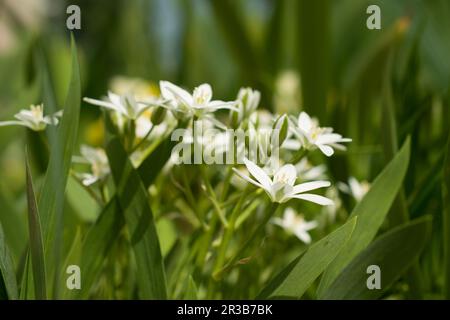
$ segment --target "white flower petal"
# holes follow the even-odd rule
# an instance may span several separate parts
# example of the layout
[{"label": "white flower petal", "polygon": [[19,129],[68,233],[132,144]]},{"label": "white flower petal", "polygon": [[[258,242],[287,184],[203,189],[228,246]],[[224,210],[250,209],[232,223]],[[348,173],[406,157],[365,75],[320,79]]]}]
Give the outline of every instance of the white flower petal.
[{"label": "white flower petal", "polygon": [[281,181],[291,186],[293,186],[297,177],[297,173],[295,168],[292,164],[288,164],[283,166],[275,173],[273,180],[273,183],[279,182]]},{"label": "white flower petal", "polygon": [[310,131],[313,125],[312,119],[310,117],[306,112],[301,112],[298,119],[298,127],[303,130],[303,131],[308,132]]},{"label": "white flower petal", "polygon": [[212,89],[210,85],[206,83],[204,83],[194,89],[193,96],[193,97],[194,102],[200,101],[202,105],[203,104],[207,104],[211,101],[212,97]]},{"label": "white flower petal", "polygon": [[173,99],[180,101],[186,105],[190,106],[193,105],[193,97],[185,90],[167,81],[160,81],[160,88],[162,96],[166,99],[168,99],[173,100]]},{"label": "white flower petal", "polygon": [[306,244],[310,244],[312,239],[308,232],[302,229],[298,229],[300,230],[294,230],[294,234],[303,242]]},{"label": "white flower petal", "polygon": [[110,102],[108,102],[100,100],[93,99],[85,97],[83,100],[84,101],[90,104],[102,107],[124,114],[124,110],[118,106]]},{"label": "white flower petal", "polygon": [[259,167],[254,163],[246,158],[243,159],[243,160],[247,168],[251,175],[255,177],[258,182],[262,185],[265,190],[271,190],[272,181],[271,180],[268,175],[264,172],[264,170]]},{"label": "white flower petal", "polygon": [[25,123],[21,121],[16,121],[12,120],[14,121],[1,121],[0,123],[0,127],[5,126],[13,126],[18,125],[27,127],[29,126]]},{"label": "white flower petal", "polygon": [[327,145],[317,145],[317,146],[322,152],[324,154],[329,157],[334,154],[334,152],[333,148]]},{"label": "white flower petal", "polygon": [[297,185],[293,187],[293,194],[297,194],[325,187],[328,187],[332,184],[328,181],[311,181],[313,182],[308,182]]},{"label": "white flower petal", "polygon": [[236,169],[234,168],[232,168],[235,173],[240,177],[245,180],[261,188],[266,190],[263,185],[254,180],[250,177],[243,174]]},{"label": "white flower petal", "polygon": [[333,205],[333,201],[330,199],[319,195],[311,194],[300,194],[296,195],[289,196],[291,197],[289,198],[293,198],[305,200],[321,205],[327,206],[328,205]]}]

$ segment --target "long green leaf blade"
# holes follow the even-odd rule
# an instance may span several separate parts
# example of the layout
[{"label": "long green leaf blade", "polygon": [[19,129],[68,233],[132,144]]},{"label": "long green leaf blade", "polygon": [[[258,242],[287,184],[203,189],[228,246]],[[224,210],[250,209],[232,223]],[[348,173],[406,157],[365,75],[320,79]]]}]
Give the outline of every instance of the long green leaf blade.
[{"label": "long green leaf blade", "polygon": [[63,210],[66,186],[69,172],[71,165],[72,156],[77,137],[80,110],[81,90],[79,68],[75,41],[72,36],[72,73],[67,96],[64,108],[64,113],[57,132],[57,136],[51,139],[53,143],[51,146],[49,163],[39,203],[39,212],[41,213],[44,244],[47,264],[47,271],[55,269],[55,275],[58,274],[59,261],[58,254],[61,242],[61,230],[59,230],[63,220]]},{"label": "long green leaf blade", "polygon": [[[80,268],[84,270],[83,285],[79,294],[79,298],[87,298],[90,290],[102,269],[103,262],[115,241],[120,231],[123,227],[125,223],[123,216],[120,211],[117,195],[115,195],[104,208],[97,219],[96,223],[91,227],[83,243],[83,249],[81,253],[81,264]],[[170,157],[172,149],[176,142],[172,142],[169,137],[159,144],[151,154],[147,156],[137,170],[145,187],[148,188],[154,181]]]},{"label": "long green leaf blade", "polygon": [[332,283],[338,275],[354,257],[367,247],[374,237],[384,220],[401,186],[408,167],[410,152],[410,141],[408,139],[392,161],[388,164],[375,180],[370,190],[362,200],[354,209],[351,216],[358,216],[358,222],[351,238],[339,255],[330,265],[325,272],[318,289],[318,297],[322,296],[325,291]]},{"label": "long green leaf blade", "polygon": [[262,291],[258,298],[262,299],[269,298],[294,298],[299,299],[315,280],[336,257],[350,238],[355,227],[357,218],[353,218],[342,226],[310,247],[306,252],[302,254],[290,264],[278,276],[274,278],[273,282],[269,284],[267,288]]},{"label": "long green leaf blade", "polygon": [[[398,227],[384,234],[375,241],[366,249],[357,256],[339,275],[333,283],[321,298],[337,300],[344,299],[377,299],[414,263],[427,242],[431,227],[431,218],[428,216]],[[381,284],[381,289],[368,289],[366,282],[369,276],[367,273],[367,266],[375,265],[380,268]]]},{"label": "long green leaf blade", "polygon": [[29,242],[33,275],[35,295],[37,299],[43,300],[47,298],[46,289],[46,279],[45,260],[42,235],[40,218],[33,186],[33,182],[29,166],[28,155],[26,155],[26,178],[27,192],[28,214],[29,238]]},{"label": "long green leaf blade", "polygon": [[108,254],[124,225],[124,220],[119,207],[116,196],[107,205],[101,213],[94,225],[90,229],[83,242],[80,261],[80,269],[84,271],[83,276],[83,284],[79,293],[78,297],[83,299],[88,298],[89,292],[99,275],[102,269],[104,259]]},{"label": "long green leaf blade", "polygon": [[13,263],[11,257],[10,252],[7,246],[6,241],[1,223],[0,224],[0,298],[2,298],[1,287],[3,287],[6,294],[5,298],[14,299],[18,299],[18,292],[16,278],[14,271]]},{"label": "long green leaf blade", "polygon": [[134,250],[137,267],[137,277],[141,298],[146,299],[165,299],[167,298],[164,266],[158,237],[151,209],[148,202],[146,189],[143,184],[138,172],[133,167],[125,151],[118,138],[113,138],[107,146],[107,152],[112,174],[117,188],[117,193],[120,205],[122,209],[130,236],[131,244]]}]

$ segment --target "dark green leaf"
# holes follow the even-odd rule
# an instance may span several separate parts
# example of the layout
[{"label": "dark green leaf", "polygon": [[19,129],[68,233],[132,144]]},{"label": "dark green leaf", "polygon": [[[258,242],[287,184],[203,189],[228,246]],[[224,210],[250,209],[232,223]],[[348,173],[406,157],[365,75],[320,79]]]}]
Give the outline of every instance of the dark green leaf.
[{"label": "dark green leaf", "polygon": [[28,214],[29,238],[29,242],[33,275],[35,295],[36,298],[42,300],[47,298],[46,290],[46,279],[45,260],[42,235],[40,218],[35,196],[32,177],[31,174],[28,161],[28,155],[26,155],[26,178],[27,192]]},{"label": "dark green leaf", "polygon": [[313,245],[304,253],[303,253],[283,270],[262,292],[258,298],[292,298],[299,299],[315,280],[336,257],[349,240],[356,225],[357,218],[355,217],[336,230]]},{"label": "dark green leaf", "polygon": [[339,274],[352,259],[366,248],[375,236],[384,220],[401,186],[408,167],[410,150],[410,141],[408,139],[392,161],[388,164],[375,180],[366,196],[355,207],[351,215],[353,217],[358,216],[358,221],[351,238],[339,255],[330,265],[325,272],[318,289],[318,296],[322,296],[325,291],[333,282]]},{"label": "dark green leaf", "polygon": [[79,298],[87,298],[90,290],[97,279],[99,274],[101,271],[105,257],[107,256],[119,234],[124,224],[124,220],[115,196],[103,210],[95,223],[90,229],[83,242],[80,261],[80,269],[83,270],[83,284],[79,293]]},{"label": "dark green leaf", "polygon": [[[420,254],[427,242],[431,225],[431,217],[425,217],[396,228],[381,236],[362,252],[343,270],[325,293],[319,298],[336,300],[343,299],[377,299],[414,263]],[[380,267],[381,289],[368,289],[367,284],[367,279],[371,275],[367,273],[367,268],[372,265]]]},{"label": "dark green leaf", "polygon": [[[51,143],[50,158],[46,176],[39,201],[39,210],[42,220],[42,229],[47,266],[47,271],[52,270],[57,270],[59,265],[58,258],[62,240],[62,232],[61,228],[63,219],[63,210],[66,186],[77,136],[79,120],[81,93],[79,68],[75,42],[72,36],[72,74],[68,92],[64,109],[64,113],[57,130],[57,136],[49,137]],[[55,272],[55,277],[59,272]],[[48,275],[53,272],[47,272]]]},{"label": "dark green leaf", "polygon": [[[6,243],[1,222],[0,225],[0,286],[3,287],[7,295],[7,298],[12,299],[18,299],[18,292],[16,278],[14,271],[14,267],[13,264],[8,247]],[[1,297],[1,291],[0,293],[0,299]]]},{"label": "dark green leaf", "polygon": [[107,152],[112,174],[116,185],[120,206],[123,211],[128,231],[129,231],[131,244],[134,250],[137,268],[137,279],[141,298],[146,299],[167,299],[165,275],[163,261],[158,237],[151,209],[148,202],[148,196],[147,191],[138,173],[133,167],[125,151],[118,138],[113,138],[107,146]]}]

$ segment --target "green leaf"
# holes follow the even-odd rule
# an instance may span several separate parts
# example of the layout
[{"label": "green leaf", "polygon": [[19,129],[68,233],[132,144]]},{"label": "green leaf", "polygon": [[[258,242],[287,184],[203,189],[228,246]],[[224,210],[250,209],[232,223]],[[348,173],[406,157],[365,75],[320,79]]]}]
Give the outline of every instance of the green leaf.
[{"label": "green leaf", "polygon": [[292,298],[299,299],[323,271],[337,256],[350,238],[355,227],[357,219],[356,217],[348,221],[342,226],[310,247],[307,251],[303,253],[286,267],[261,293],[257,299],[274,298]]},{"label": "green leaf", "polygon": [[26,180],[27,192],[28,214],[29,238],[29,242],[34,283],[35,297],[40,300],[44,300],[47,296],[46,291],[46,279],[45,260],[42,235],[40,218],[33,186],[33,182],[29,166],[28,157],[26,153]]},{"label": "green leaf", "polygon": [[101,271],[105,257],[107,256],[124,225],[124,220],[119,207],[116,196],[106,206],[95,223],[90,229],[83,242],[80,261],[80,268],[83,272],[83,282],[78,297],[84,299],[88,297],[90,290],[97,279]]},{"label": "green leaf", "polygon": [[[81,254],[81,270],[85,270],[83,277],[83,285],[79,294],[79,298],[87,298],[90,290],[102,269],[103,261],[109,252],[125,222],[122,214],[121,214],[117,196],[115,194],[112,198],[101,212],[95,223],[90,229],[83,243],[83,248]],[[170,157],[172,149],[176,142],[172,142],[170,136],[161,143],[154,150],[142,163],[138,169],[140,176],[145,187],[148,188],[153,182]]]},{"label": "green leaf", "polygon": [[450,133],[449,135],[447,146],[447,151],[443,171],[442,189],[443,209],[443,235],[444,257],[444,299],[450,299]]},{"label": "green leaf", "polygon": [[188,282],[188,283],[186,291],[184,297],[185,300],[197,300],[198,298],[197,292],[197,288],[194,280],[191,275],[190,277],[189,275]]},{"label": "green leaf", "polygon": [[[340,299],[375,299],[380,298],[383,294],[416,260],[425,246],[427,242],[431,226],[431,217],[427,216],[398,227],[382,235],[367,248],[363,251],[343,270],[325,293],[321,297],[321,299],[339,300]],[[367,268],[372,265],[377,265],[380,269],[381,283],[381,290],[370,290],[367,286],[367,279],[371,275],[367,273]]]},{"label": "green leaf", "polygon": [[325,272],[320,283],[318,290],[318,297],[322,296],[325,291],[333,282],[339,274],[353,258],[366,248],[375,236],[384,220],[397,194],[400,189],[408,167],[410,150],[410,141],[408,139],[392,161],[388,164],[375,180],[366,196],[356,205],[351,215],[353,217],[358,216],[358,221],[351,238],[339,255],[330,265]]},{"label": "green leaf", "polygon": [[[48,168],[41,194],[39,204],[39,212],[41,213],[44,244],[47,266],[47,274],[54,274],[48,270],[58,269],[59,263],[56,258],[61,247],[62,237],[63,205],[64,207],[65,191],[69,172],[71,165],[72,156],[76,141],[79,121],[81,93],[79,68],[75,42],[72,36],[72,74],[63,114],[57,131],[57,135],[50,139],[51,144],[50,157]],[[59,272],[55,272],[55,277]]]},{"label": "green leaf", "polygon": [[[6,298],[13,299],[18,299],[18,292],[16,278],[13,264],[8,247],[5,240],[3,228],[0,222],[0,295],[0,299]],[[3,297],[2,291],[5,291],[7,297]],[[1,290],[2,286],[5,290]]]},{"label": "green leaf", "polygon": [[126,224],[130,235],[130,239],[135,255],[137,270],[137,279],[141,298],[146,299],[167,299],[165,275],[163,261],[158,237],[151,209],[148,202],[148,193],[137,171],[133,167],[125,151],[118,138],[113,138],[107,146],[107,152],[112,174],[116,185],[119,202],[124,214]]}]

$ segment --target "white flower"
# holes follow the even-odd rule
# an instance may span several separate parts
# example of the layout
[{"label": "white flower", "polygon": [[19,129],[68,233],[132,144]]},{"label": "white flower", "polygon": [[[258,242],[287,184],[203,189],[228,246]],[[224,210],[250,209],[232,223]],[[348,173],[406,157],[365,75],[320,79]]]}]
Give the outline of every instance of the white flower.
[{"label": "white flower", "polygon": [[250,88],[241,88],[238,93],[237,100],[237,105],[238,111],[231,111],[232,113],[237,115],[236,122],[240,122],[250,117],[250,116],[257,108],[259,104],[261,96],[259,90],[254,90]]},{"label": "white flower", "polygon": [[273,218],[272,222],[277,225],[288,231],[293,233],[296,236],[302,241],[307,244],[311,243],[311,237],[308,232],[308,231],[313,229],[317,227],[318,223],[315,221],[305,221],[302,215],[297,215],[292,208],[287,208],[285,211],[282,219],[277,217]]},{"label": "white flower", "polygon": [[343,192],[348,194],[354,197],[357,202],[361,201],[362,199],[369,190],[370,189],[370,185],[371,184],[366,181],[359,181],[354,177],[350,177],[348,181],[348,185],[342,182],[338,184],[339,189]]},{"label": "white flower", "polygon": [[34,131],[42,131],[46,129],[47,125],[58,125],[59,119],[62,115],[62,111],[56,112],[54,115],[44,116],[43,109],[43,104],[40,105],[31,105],[29,110],[24,109],[15,115],[16,120],[0,122],[0,126],[4,126],[17,125],[24,126]]},{"label": "white flower", "polygon": [[291,126],[295,135],[299,138],[304,148],[311,149],[319,148],[326,156],[331,156],[334,152],[333,148],[338,149],[345,150],[345,146],[341,145],[340,143],[353,141],[348,138],[343,138],[341,134],[333,133],[333,128],[325,127],[319,127],[318,123],[316,119],[311,119],[307,113],[301,112],[297,121],[292,121],[294,126]]},{"label": "white flower", "polygon": [[181,113],[189,118],[194,117],[201,118],[209,113],[215,112],[220,109],[232,109],[237,111],[235,106],[236,102],[226,102],[218,100],[212,100],[212,87],[208,84],[202,84],[195,88],[192,95],[185,90],[167,81],[160,81],[160,87],[162,98],[168,103],[165,103],[166,107],[177,115]]},{"label": "white flower", "polygon": [[324,207],[323,211],[324,209],[325,216],[327,223],[331,223],[330,224],[335,222],[338,211],[341,208],[342,204],[337,188],[333,187],[329,188],[328,188],[325,194],[328,198],[332,199],[333,203],[333,205],[325,207]]},{"label": "white flower", "polygon": [[142,102],[137,102],[133,95],[129,93],[123,95],[119,95],[108,91],[108,95],[105,100],[99,100],[88,98],[84,98],[83,100],[88,103],[108,109],[116,112],[122,116],[128,119],[136,120],[141,114],[151,107],[162,103],[157,98],[153,97],[144,103]]},{"label": "white flower", "polygon": [[74,158],[75,162],[82,163],[86,163],[90,165],[91,169],[91,173],[80,173],[76,175],[81,179],[83,185],[88,186],[92,185],[97,182],[105,179],[110,173],[110,169],[107,156],[104,150],[100,148],[93,148],[86,145],[81,145],[80,151],[82,156],[80,160],[80,158]]},{"label": "white flower", "polygon": [[306,157],[303,157],[295,166],[297,170],[299,176],[304,180],[312,180],[321,179],[325,177],[326,167],[327,166],[323,165],[314,166],[308,161]]},{"label": "white flower", "polygon": [[297,173],[295,167],[290,164],[284,165],[275,172],[272,179],[268,176],[264,170],[251,161],[244,157],[244,162],[249,172],[256,180],[243,174],[234,168],[233,167],[234,172],[247,181],[265,190],[273,202],[283,203],[293,198],[305,200],[322,205],[331,205],[333,202],[329,199],[319,195],[307,193],[303,193],[305,192],[324,187],[330,187],[330,182],[326,181],[315,181],[294,185],[297,178]]}]

